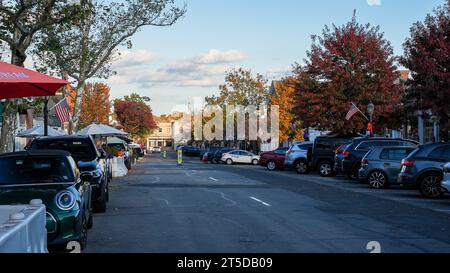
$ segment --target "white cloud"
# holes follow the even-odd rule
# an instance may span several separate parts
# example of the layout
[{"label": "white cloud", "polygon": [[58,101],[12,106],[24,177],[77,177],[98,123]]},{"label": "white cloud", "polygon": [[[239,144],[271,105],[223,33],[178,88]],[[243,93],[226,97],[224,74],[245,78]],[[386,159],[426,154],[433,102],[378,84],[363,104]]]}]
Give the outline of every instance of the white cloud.
[{"label": "white cloud", "polygon": [[240,61],[247,59],[247,55],[242,52],[238,50],[233,50],[223,51],[216,49],[212,49],[208,52],[200,55],[198,61],[200,63],[207,64],[228,63]]},{"label": "white cloud", "polygon": [[380,6],[382,4],[381,1],[382,0],[366,0],[368,5],[373,6]]},{"label": "white cloud", "polygon": [[114,63],[113,68],[117,70],[117,75],[110,79],[111,84],[138,84],[142,87],[147,87],[159,84],[163,84],[177,86],[202,87],[216,87],[223,82],[226,71],[234,68],[232,64],[247,58],[245,54],[237,50],[220,51],[212,48],[212,50],[194,57],[182,59],[174,60],[162,65],[158,69],[156,61],[158,59],[158,55],[154,53],[146,51],[123,51],[119,60]]},{"label": "white cloud", "polygon": [[155,61],[155,60],[159,59],[159,55],[153,52],[145,50],[133,50],[135,51],[127,50],[119,50],[119,51],[116,57],[113,65],[114,69],[117,69],[136,66],[147,65],[151,62]]}]

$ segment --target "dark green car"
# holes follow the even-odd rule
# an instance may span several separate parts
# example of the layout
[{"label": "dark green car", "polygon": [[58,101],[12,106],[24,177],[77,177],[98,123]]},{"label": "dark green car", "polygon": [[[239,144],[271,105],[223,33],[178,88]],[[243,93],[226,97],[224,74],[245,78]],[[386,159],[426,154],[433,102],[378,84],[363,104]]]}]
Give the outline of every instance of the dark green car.
[{"label": "dark green car", "polygon": [[40,150],[40,151],[11,153],[0,155],[0,205],[28,204],[33,199],[41,199],[46,206],[47,214],[46,223],[48,246],[65,246],[72,241],[79,242],[81,250],[85,248],[87,241],[87,230],[92,227],[91,196],[90,173],[81,175],[74,160],[67,151]]}]

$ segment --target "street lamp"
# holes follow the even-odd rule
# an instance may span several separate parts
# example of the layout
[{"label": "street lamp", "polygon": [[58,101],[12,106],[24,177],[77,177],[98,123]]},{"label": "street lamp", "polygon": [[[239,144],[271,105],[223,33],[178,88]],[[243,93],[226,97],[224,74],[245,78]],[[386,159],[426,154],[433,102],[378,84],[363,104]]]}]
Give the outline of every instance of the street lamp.
[{"label": "street lamp", "polygon": [[370,122],[368,127],[371,129],[370,132],[371,138],[373,135],[373,116],[375,108],[375,106],[371,101],[368,105],[367,109],[369,116],[369,122]]}]

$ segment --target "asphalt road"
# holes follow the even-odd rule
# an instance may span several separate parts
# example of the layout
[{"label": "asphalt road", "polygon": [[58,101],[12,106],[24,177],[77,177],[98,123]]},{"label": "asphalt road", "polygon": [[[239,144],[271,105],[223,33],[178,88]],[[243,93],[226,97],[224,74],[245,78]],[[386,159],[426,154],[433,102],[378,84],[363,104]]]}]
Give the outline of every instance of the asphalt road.
[{"label": "asphalt road", "polygon": [[323,178],[313,174],[302,176],[290,171],[270,172],[260,166],[233,166],[204,164],[196,158],[186,159],[183,167],[176,166],[175,154],[170,154],[168,159],[163,159],[159,153],[143,159],[126,177],[114,180],[111,186],[111,197],[107,213],[94,215],[94,228],[89,234],[87,252],[108,253],[112,252],[181,253],[237,252],[252,253],[306,252],[333,253],[339,252],[368,253],[367,244],[374,241],[380,244],[382,252],[421,252],[450,252],[450,198],[446,197],[440,200],[423,200],[416,191],[395,188],[383,190],[371,190],[366,186],[341,178]]}]

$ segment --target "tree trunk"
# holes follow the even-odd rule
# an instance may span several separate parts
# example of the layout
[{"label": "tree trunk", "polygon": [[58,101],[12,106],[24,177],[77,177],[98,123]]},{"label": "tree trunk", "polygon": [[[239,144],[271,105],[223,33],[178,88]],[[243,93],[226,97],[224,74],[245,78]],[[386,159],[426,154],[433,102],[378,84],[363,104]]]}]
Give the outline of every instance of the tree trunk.
[{"label": "tree trunk", "polygon": [[76,98],[74,106],[74,111],[72,119],[72,130],[76,131],[79,129],[78,126],[79,121],[81,112],[81,106],[83,93],[85,84],[84,81],[83,82],[79,82],[79,83],[76,89]]},{"label": "tree trunk", "polygon": [[1,130],[0,143],[0,153],[5,153],[13,151],[14,143],[14,135],[16,130],[17,112],[17,99],[10,99],[5,102],[5,105],[3,115],[3,122]]},{"label": "tree trunk", "polygon": [[[0,134],[0,153],[5,153],[13,151],[15,138],[15,133],[17,128],[17,124],[18,99],[7,99],[4,106],[3,119],[3,123]],[[18,66],[23,66],[26,59],[26,54],[22,51],[15,48],[11,48],[11,63]]]}]

